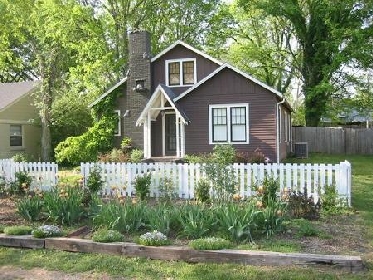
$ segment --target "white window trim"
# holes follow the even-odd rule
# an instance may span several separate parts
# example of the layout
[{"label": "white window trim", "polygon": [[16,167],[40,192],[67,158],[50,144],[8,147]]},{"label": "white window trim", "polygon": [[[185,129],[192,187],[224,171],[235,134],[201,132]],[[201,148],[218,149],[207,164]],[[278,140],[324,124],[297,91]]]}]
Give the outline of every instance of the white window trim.
[{"label": "white window trim", "polygon": [[[24,135],[24,126],[22,124],[16,123],[12,123],[14,124],[10,124],[9,128],[9,132],[10,134],[10,127],[13,126],[20,126],[21,128],[21,135],[22,145],[20,146],[11,146],[9,141],[9,145],[9,146],[11,150],[14,150],[23,149],[24,147],[25,140]],[[9,134],[9,139],[10,142],[10,137],[13,136]]]},{"label": "white window trim", "polygon": [[[165,63],[165,77],[166,85],[169,87],[184,87],[191,86],[197,83],[197,78],[196,59],[194,58],[185,58],[183,59],[178,59],[166,60]],[[188,84],[184,85],[183,82],[183,75],[182,62],[190,62],[193,61],[194,63],[194,84]],[[169,85],[169,65],[170,63],[174,63],[177,62],[179,63],[180,71],[180,84],[178,85]]]},{"label": "white window trim", "polygon": [[[247,103],[234,103],[230,104],[213,104],[209,105],[209,143],[210,145],[223,144],[233,144],[231,145],[240,144],[249,144],[249,104]],[[245,107],[246,109],[246,141],[242,142],[231,141],[231,118],[230,109],[236,107]],[[227,130],[228,136],[228,141],[226,142],[213,142],[213,136],[212,115],[212,109],[216,109],[214,108],[226,108],[227,110],[227,120],[228,132]]]},{"label": "white window trim", "polygon": [[114,110],[115,114],[116,112],[118,116],[118,122],[117,127],[118,125],[117,129],[118,133],[114,134],[114,136],[121,136],[121,119],[120,110]]}]

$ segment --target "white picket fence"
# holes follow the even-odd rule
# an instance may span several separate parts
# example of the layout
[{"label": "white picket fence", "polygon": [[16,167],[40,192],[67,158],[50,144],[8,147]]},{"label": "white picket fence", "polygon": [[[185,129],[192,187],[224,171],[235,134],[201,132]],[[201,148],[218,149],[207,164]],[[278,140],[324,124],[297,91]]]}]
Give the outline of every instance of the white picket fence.
[{"label": "white picket fence", "polygon": [[[351,206],[351,164],[346,161],[335,165],[327,164],[233,164],[233,169],[237,179],[237,187],[239,194],[243,197],[248,197],[252,195],[254,191],[254,186],[260,185],[264,178],[271,177],[279,181],[281,192],[285,189],[303,192],[305,187],[309,196],[311,195],[317,200],[320,193],[323,193],[326,185],[335,186],[340,198],[346,199],[349,206]],[[158,187],[162,179],[167,178],[172,181],[178,193],[179,197],[189,199],[194,197],[194,190],[199,180],[204,177],[202,165],[198,164],[152,163],[81,163],[81,173],[86,182],[92,168],[96,166],[100,168],[102,177],[105,183],[103,195],[111,195],[119,191],[122,195],[130,195],[135,193],[135,189],[133,183],[137,176],[150,172],[152,175],[152,181],[150,191],[151,197],[159,197]]]},{"label": "white picket fence", "polygon": [[57,185],[57,180],[58,166],[56,163],[44,162],[15,162],[10,159],[0,159],[0,177],[8,183],[15,181],[16,177],[15,176],[16,172],[24,171],[28,173],[33,179],[32,183],[31,188],[37,187],[43,190],[49,190],[53,186]]}]

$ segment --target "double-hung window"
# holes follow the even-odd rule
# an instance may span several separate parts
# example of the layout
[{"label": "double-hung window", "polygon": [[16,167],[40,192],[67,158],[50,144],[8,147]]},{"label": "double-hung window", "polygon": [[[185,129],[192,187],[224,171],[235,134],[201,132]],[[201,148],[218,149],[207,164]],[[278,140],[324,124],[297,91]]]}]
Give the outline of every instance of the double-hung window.
[{"label": "double-hung window", "polygon": [[13,147],[22,147],[23,145],[22,129],[22,125],[10,125],[10,146]]},{"label": "double-hung window", "polygon": [[169,86],[185,86],[192,85],[196,83],[196,59],[180,59],[176,60],[166,60],[166,84]]},{"label": "double-hung window", "polygon": [[247,144],[249,142],[248,135],[248,103],[243,103],[241,104],[235,104],[213,105],[209,105],[209,112],[210,136],[209,138],[210,144],[221,143],[243,144]]}]

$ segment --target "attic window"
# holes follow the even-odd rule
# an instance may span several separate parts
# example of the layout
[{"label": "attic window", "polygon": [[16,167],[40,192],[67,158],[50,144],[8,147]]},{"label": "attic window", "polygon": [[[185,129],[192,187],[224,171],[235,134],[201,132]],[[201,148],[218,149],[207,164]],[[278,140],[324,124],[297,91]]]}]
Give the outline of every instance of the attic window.
[{"label": "attic window", "polygon": [[176,60],[166,60],[166,84],[169,86],[185,86],[192,85],[196,83],[196,59],[180,59]]}]

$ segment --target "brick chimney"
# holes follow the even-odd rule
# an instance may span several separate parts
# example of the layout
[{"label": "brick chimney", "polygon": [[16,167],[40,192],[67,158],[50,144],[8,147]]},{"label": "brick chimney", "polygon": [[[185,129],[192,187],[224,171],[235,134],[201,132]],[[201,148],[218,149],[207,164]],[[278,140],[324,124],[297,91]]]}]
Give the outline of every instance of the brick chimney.
[{"label": "brick chimney", "polygon": [[133,146],[143,149],[143,127],[136,127],[136,121],[149,99],[151,92],[151,45],[150,34],[145,31],[134,31],[128,34],[129,46],[129,70],[127,78],[126,103],[126,110],[129,110],[129,114],[123,118],[124,130],[124,136],[128,136],[132,138]]}]

